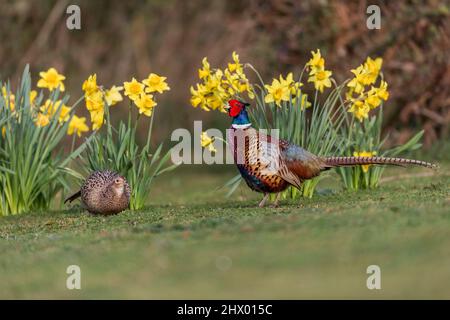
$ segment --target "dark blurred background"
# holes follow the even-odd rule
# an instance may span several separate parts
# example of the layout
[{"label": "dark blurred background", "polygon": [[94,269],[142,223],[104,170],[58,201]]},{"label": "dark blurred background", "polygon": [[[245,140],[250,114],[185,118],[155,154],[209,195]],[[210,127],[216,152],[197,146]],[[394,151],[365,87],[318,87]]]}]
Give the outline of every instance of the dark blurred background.
[{"label": "dark blurred background", "polygon": [[[351,69],[363,62],[367,56],[381,56],[384,60],[383,69],[391,95],[385,109],[385,130],[391,134],[390,144],[402,143],[421,127],[425,129],[425,145],[430,146],[434,141],[447,139],[449,135],[450,109],[450,0],[396,1],[313,1],[263,0],[237,1],[200,0],[193,1],[175,0],[122,1],[90,0],[69,1],[35,0],[0,0],[0,78],[11,77],[15,85],[26,63],[30,63],[34,82],[39,71],[54,66],[67,77],[65,82],[73,102],[82,94],[81,83],[91,73],[97,73],[99,83],[105,85],[120,84],[134,76],[141,79],[153,72],[167,76],[172,90],[159,99],[155,140],[167,139],[172,130],[179,127],[192,128],[192,120],[204,119],[204,126],[225,126],[229,119],[216,112],[205,112],[192,108],[189,103],[189,86],[197,82],[197,70],[206,55],[213,65],[225,65],[234,49],[240,54],[242,62],[250,62],[262,73],[267,83],[281,72],[295,71],[297,75],[310,56],[310,51],[320,48],[326,60],[326,65],[338,80],[349,78]],[[72,3],[81,6],[81,30],[67,30],[66,25],[66,7]],[[381,30],[369,30],[366,26],[366,9],[371,3],[381,6]],[[117,108],[112,113],[126,113],[126,108]]]}]

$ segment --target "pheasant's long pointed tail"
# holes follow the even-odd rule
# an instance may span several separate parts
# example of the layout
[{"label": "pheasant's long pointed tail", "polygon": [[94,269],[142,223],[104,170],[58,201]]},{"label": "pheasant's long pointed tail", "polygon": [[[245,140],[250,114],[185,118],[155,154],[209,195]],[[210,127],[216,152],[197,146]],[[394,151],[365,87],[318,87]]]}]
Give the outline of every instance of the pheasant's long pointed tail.
[{"label": "pheasant's long pointed tail", "polygon": [[385,165],[401,165],[399,166],[408,165],[416,165],[425,167],[437,170],[438,166],[434,164],[418,160],[410,159],[399,158],[381,157],[327,157],[323,159],[327,168],[343,166],[364,165],[372,164]]},{"label": "pheasant's long pointed tail", "polygon": [[70,203],[76,199],[81,196],[81,191],[79,191],[77,192],[66,199],[65,198],[64,204],[68,202],[70,202]]}]

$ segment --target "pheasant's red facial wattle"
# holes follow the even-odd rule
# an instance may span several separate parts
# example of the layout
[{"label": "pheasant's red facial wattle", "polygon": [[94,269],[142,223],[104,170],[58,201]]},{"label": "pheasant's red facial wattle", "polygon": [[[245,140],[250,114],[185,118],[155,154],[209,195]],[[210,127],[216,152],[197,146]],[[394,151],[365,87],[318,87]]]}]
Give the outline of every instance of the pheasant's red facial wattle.
[{"label": "pheasant's red facial wattle", "polygon": [[229,107],[228,112],[229,116],[231,117],[235,117],[239,115],[239,114],[243,109],[245,105],[241,102],[237,100],[233,99],[228,102]]},{"label": "pheasant's red facial wattle", "polygon": [[237,106],[233,106],[229,109],[229,113],[228,111],[230,117],[235,117],[239,115],[239,114],[242,110],[242,108]]}]

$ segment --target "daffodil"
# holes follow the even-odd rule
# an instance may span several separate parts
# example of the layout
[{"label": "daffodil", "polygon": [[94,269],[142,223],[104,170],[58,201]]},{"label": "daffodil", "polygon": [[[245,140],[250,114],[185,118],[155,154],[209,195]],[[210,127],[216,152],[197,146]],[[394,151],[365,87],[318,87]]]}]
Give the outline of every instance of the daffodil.
[{"label": "daffodil", "polygon": [[300,91],[298,96],[302,95],[301,96],[301,101],[300,106],[301,110],[303,110],[311,107],[312,106],[311,102],[308,101],[308,95],[303,93],[300,94]]},{"label": "daffodil", "polygon": [[381,69],[382,63],[382,58],[377,58],[374,60],[369,57],[368,57],[364,65],[364,71],[365,69],[363,81],[365,85],[369,85],[375,83]]},{"label": "daffodil", "polygon": [[199,84],[197,84],[197,89],[196,89],[192,86],[190,87],[191,97],[190,101],[193,107],[197,107],[199,106],[206,111],[207,111],[211,110],[206,106],[205,90],[203,86]]},{"label": "daffodil", "polygon": [[206,57],[205,56],[202,60],[202,69],[200,69],[198,70],[199,78],[202,79],[209,77],[211,74],[210,65]]},{"label": "daffodil", "polygon": [[324,63],[325,63],[324,59],[321,55],[320,49],[317,49],[317,52],[311,51],[312,57],[307,63],[306,65],[310,67],[311,69],[311,73],[313,74],[320,70],[324,70]]},{"label": "daffodil", "polygon": [[50,121],[50,119],[48,115],[40,113],[38,113],[36,118],[35,121],[35,125],[39,127],[44,127],[48,125]]},{"label": "daffodil", "polygon": [[139,114],[143,114],[150,117],[152,115],[152,111],[153,109],[157,104],[153,99],[153,95],[149,94],[146,94],[142,93],[138,98],[134,100],[135,103],[138,108],[139,112]]},{"label": "daffodil", "polygon": [[85,93],[86,95],[90,95],[98,91],[97,79],[97,75],[95,74],[91,75],[90,75],[87,80],[84,81],[82,85],[82,89]]},{"label": "daffodil", "polygon": [[368,113],[369,115],[370,108],[368,104],[361,100],[354,100],[348,112],[353,113],[353,115],[362,123],[363,119],[368,118]]},{"label": "daffodil", "polygon": [[36,90],[32,90],[31,89],[29,98],[30,104],[30,105],[34,105],[34,103],[38,93],[37,92]]},{"label": "daffodil", "polygon": [[41,78],[37,83],[37,87],[42,88],[46,88],[52,91],[58,88],[62,93],[65,89],[65,87],[63,81],[66,77],[58,73],[58,72],[55,68],[51,68],[44,72],[40,72],[39,74]]},{"label": "daffodil", "polygon": [[239,57],[239,56],[234,50],[232,54],[233,63],[228,63],[228,70],[231,72],[242,73],[243,71],[242,64],[240,64]]},{"label": "daffodil", "polygon": [[96,112],[100,111],[104,109],[104,96],[102,92],[100,91],[96,91],[85,97],[87,110],[91,112]]},{"label": "daffodil", "polygon": [[[361,152],[355,152],[352,154],[356,157],[372,157],[376,155],[378,153],[376,152],[371,152],[363,151]],[[368,165],[361,165],[362,169],[364,173],[368,172],[370,165],[371,164],[366,164]]]},{"label": "daffodil", "polygon": [[330,78],[332,74],[332,72],[327,70],[321,70],[317,71],[312,75],[308,78],[308,82],[313,82],[316,90],[323,92],[325,86],[326,87],[331,87],[331,82]]},{"label": "daffodil", "polygon": [[367,93],[367,97],[365,101],[368,105],[369,105],[370,109],[374,109],[381,105],[382,100],[386,101],[389,97],[389,93],[387,90],[387,84],[385,81],[381,81],[380,85],[377,89],[377,87],[372,87]]},{"label": "daffodil", "polygon": [[59,119],[58,119],[60,123],[66,122],[69,119],[70,115],[71,108],[66,105],[62,103],[62,100],[60,100],[53,102],[49,99],[47,99],[44,104],[40,109],[41,113],[47,115],[45,116],[53,117],[59,110]]},{"label": "daffodil", "polygon": [[133,77],[131,82],[124,82],[124,86],[125,90],[124,94],[130,98],[132,100],[139,98],[139,97],[143,92],[144,94],[144,84],[143,84],[138,81]]},{"label": "daffodil", "polygon": [[69,123],[67,134],[72,136],[75,132],[80,138],[82,134],[84,132],[88,132],[89,128],[86,124],[86,118],[84,117],[79,117],[75,115],[74,115]]},{"label": "daffodil", "polygon": [[6,134],[6,128],[7,127],[3,126],[1,132],[2,130],[2,137],[5,138]]},{"label": "daffodil", "polygon": [[160,76],[154,73],[150,73],[150,74],[147,79],[146,79],[142,81],[147,87],[145,90],[146,93],[150,93],[155,92],[162,93],[166,91],[170,90],[170,88],[166,82],[165,80],[168,78],[161,76]]},{"label": "daffodil", "polygon": [[6,104],[13,113],[15,109],[15,95],[8,91],[5,85],[2,88],[2,94]]},{"label": "daffodil", "polygon": [[265,97],[265,102],[268,103],[275,103],[276,105],[281,106],[281,102],[284,101],[289,101],[290,97],[290,88],[285,85],[284,85],[279,81],[277,79],[273,79],[272,84],[270,85],[265,85],[266,88],[268,93]]},{"label": "daffodil", "polygon": [[114,85],[108,90],[106,90],[105,95],[105,99],[108,106],[112,106],[123,100],[123,98],[120,92],[123,90],[123,87],[118,87]]},{"label": "daffodil", "polygon": [[351,88],[350,96],[353,92],[360,94],[364,91],[365,82],[364,77],[364,67],[361,65],[356,68],[357,69],[353,69],[350,71],[354,74],[354,78],[349,81],[347,85],[347,87]]},{"label": "daffodil", "polygon": [[104,109],[102,109],[102,110],[90,112],[92,126],[92,130],[99,130],[102,126],[104,122]]},{"label": "daffodil", "polygon": [[217,110],[225,112],[224,106],[229,100],[245,92],[250,99],[254,99],[255,95],[254,89],[247,78],[243,71],[243,67],[239,60],[239,55],[233,51],[232,58],[233,61],[228,64],[228,67],[223,70],[219,68],[215,69],[211,69],[210,65],[206,57],[202,59],[202,68],[198,70],[199,72],[199,77],[203,82],[195,85],[190,87],[191,97],[190,102],[193,107],[199,107],[206,111]]},{"label": "daffodil", "polygon": [[215,140],[214,137],[209,137],[207,133],[206,132],[202,132],[201,137],[201,146],[205,148],[208,147],[208,150],[211,152],[217,152],[213,144],[214,140]]},{"label": "daffodil", "polygon": [[351,94],[354,92],[358,94],[362,94],[366,86],[376,83],[376,79],[377,79],[381,69],[382,63],[382,58],[378,58],[374,59],[368,57],[363,65],[358,66],[356,69],[350,70],[354,74],[354,78],[350,80],[347,86],[351,89]]}]

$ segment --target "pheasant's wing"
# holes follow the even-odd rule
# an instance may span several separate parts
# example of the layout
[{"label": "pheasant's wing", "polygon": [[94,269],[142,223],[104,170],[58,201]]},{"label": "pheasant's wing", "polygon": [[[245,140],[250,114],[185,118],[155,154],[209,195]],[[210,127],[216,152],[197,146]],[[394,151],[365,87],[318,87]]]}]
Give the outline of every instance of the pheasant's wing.
[{"label": "pheasant's wing", "polygon": [[295,187],[300,188],[302,180],[290,169],[289,165],[290,163],[285,161],[283,154],[283,150],[287,142],[283,140],[278,139],[269,135],[264,135],[260,134],[259,144],[259,152],[258,157],[261,162],[261,173],[271,175],[276,175],[280,177]]},{"label": "pheasant's wing", "polygon": [[323,161],[319,157],[296,145],[283,140],[279,140],[280,152],[280,176],[293,185],[299,188],[303,181],[318,176],[324,167]]}]

